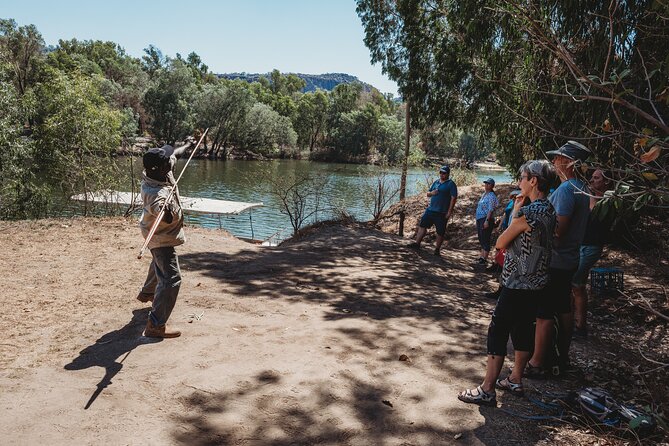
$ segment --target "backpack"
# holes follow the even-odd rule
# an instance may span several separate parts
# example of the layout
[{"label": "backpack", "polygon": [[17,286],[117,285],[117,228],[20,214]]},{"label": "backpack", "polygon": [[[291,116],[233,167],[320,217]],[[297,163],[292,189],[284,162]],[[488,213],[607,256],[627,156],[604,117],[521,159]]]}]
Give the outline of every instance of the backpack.
[{"label": "backpack", "polygon": [[576,392],[575,399],[576,407],[580,409],[583,413],[603,424],[611,427],[630,430],[641,436],[650,434],[656,429],[656,422],[654,418],[634,406],[620,403],[616,401],[610,393],[603,389],[587,387]]}]

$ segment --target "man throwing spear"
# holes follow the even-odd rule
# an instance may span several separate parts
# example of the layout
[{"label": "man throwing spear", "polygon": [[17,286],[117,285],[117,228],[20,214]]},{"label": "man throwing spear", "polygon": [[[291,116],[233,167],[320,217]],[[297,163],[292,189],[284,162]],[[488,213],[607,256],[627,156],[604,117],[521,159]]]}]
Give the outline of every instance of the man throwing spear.
[{"label": "man throwing spear", "polygon": [[[175,305],[181,282],[181,275],[175,247],[185,242],[183,227],[184,218],[177,185],[172,171],[176,162],[176,158],[182,155],[191,143],[185,145],[176,149],[169,145],[158,148],[151,148],[143,156],[144,171],[142,175],[141,192],[143,203],[143,212],[139,223],[142,234],[145,239],[149,238],[148,243],[152,258],[145,283],[137,298],[141,302],[152,302],[152,306],[144,333],[145,337],[170,338],[181,336],[179,331],[167,329],[166,324]],[[151,237],[151,231],[155,223],[157,227]],[[162,211],[165,211],[160,221],[156,223]]]}]

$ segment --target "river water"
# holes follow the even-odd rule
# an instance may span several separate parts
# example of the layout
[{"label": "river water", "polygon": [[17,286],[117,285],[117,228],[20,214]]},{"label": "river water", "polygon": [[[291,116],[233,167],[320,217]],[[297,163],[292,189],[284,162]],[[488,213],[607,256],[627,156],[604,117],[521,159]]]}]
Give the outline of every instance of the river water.
[{"label": "river water", "polygon": [[[289,237],[292,233],[289,217],[281,213],[278,199],[270,193],[262,192],[260,186],[267,176],[288,177],[293,173],[309,172],[322,179],[324,202],[334,202],[360,221],[366,221],[372,218],[366,185],[385,173],[387,181],[399,185],[401,167],[390,168],[368,165],[340,164],[293,160],[254,161],[192,159],[179,184],[180,192],[183,196],[247,202],[262,202],[265,206],[234,216],[225,216],[190,214],[186,216],[187,223],[216,228],[222,227],[236,236],[264,240],[273,236],[273,242]],[[407,180],[407,197],[422,191],[438,176],[434,169],[409,168]],[[480,181],[491,176],[498,183],[512,181],[507,171],[482,171],[475,171]],[[134,159],[134,172],[141,172],[141,159]],[[186,161],[180,160],[176,167],[177,177]],[[317,217],[321,221],[329,216],[322,211]],[[126,189],[130,191],[130,183]]]}]

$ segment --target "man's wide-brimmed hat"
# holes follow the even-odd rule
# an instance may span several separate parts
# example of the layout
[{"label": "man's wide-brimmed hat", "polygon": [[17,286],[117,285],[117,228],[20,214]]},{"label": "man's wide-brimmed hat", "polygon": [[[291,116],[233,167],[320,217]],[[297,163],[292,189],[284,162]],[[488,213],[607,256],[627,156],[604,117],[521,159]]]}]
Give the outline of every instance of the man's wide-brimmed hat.
[{"label": "man's wide-brimmed hat", "polygon": [[170,158],[174,152],[174,148],[170,145],[165,145],[158,148],[151,148],[144,154],[143,159],[143,164],[145,169],[153,171],[157,169],[164,164],[169,162]]},{"label": "man's wide-brimmed hat", "polygon": [[570,159],[574,161],[584,161],[590,156],[591,152],[588,148],[581,144],[577,142],[573,141],[569,141],[558,149],[546,152],[549,157],[553,157],[559,155],[563,156]]}]

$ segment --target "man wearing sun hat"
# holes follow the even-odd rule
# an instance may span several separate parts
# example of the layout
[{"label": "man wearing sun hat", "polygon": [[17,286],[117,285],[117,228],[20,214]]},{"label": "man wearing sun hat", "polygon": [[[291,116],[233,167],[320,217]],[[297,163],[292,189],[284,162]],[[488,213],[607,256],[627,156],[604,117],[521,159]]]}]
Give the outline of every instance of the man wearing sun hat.
[{"label": "man wearing sun hat", "polygon": [[430,203],[420,220],[415,242],[409,246],[418,249],[424,236],[429,228],[434,225],[437,233],[436,244],[434,255],[440,256],[440,249],[444,239],[445,230],[449,219],[451,218],[454,206],[457,200],[457,187],[453,181],[449,179],[450,173],[450,167],[444,164],[439,170],[439,179],[435,180],[427,193],[427,197],[430,198]]},{"label": "man wearing sun hat", "polygon": [[569,141],[562,146],[547,153],[558,173],[562,184],[550,195],[549,199],[557,214],[557,227],[553,242],[548,283],[542,296],[537,313],[534,354],[526,366],[525,375],[529,377],[543,375],[546,370],[547,355],[552,343],[552,335],[554,328],[554,317],[558,315],[560,326],[558,345],[560,363],[558,373],[568,364],[568,355],[573,327],[573,309],[571,291],[572,278],[579,264],[579,248],[585,231],[590,210],[587,184],[576,176],[576,169],[592,154],[588,148],[576,141]]}]

